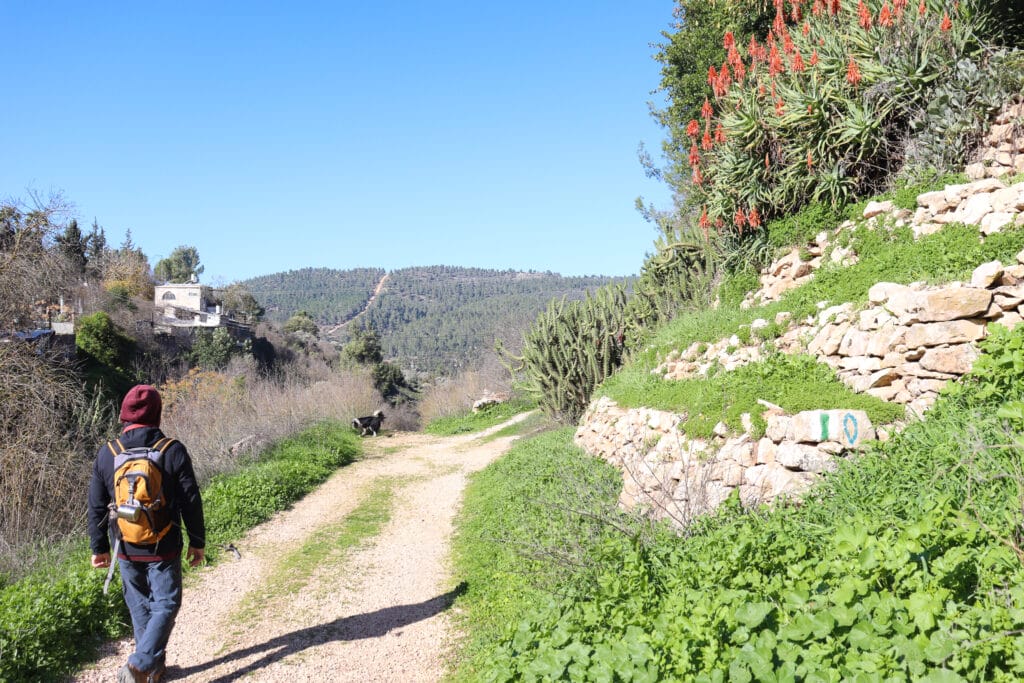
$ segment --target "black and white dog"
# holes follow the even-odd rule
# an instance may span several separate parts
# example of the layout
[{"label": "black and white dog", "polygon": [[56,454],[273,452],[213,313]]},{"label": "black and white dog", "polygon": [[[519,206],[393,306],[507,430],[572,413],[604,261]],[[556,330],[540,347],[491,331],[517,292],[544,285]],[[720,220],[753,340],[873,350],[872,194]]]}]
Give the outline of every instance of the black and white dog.
[{"label": "black and white dog", "polygon": [[371,416],[359,417],[353,419],[352,424],[354,428],[361,431],[361,436],[365,436],[369,433],[376,436],[381,427],[384,416],[383,411],[377,410]]}]

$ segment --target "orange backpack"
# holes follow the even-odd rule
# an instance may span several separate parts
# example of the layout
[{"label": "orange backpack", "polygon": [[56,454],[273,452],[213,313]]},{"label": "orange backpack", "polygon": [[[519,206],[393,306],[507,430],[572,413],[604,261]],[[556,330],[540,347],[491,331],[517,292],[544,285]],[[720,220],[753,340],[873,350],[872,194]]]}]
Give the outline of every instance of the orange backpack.
[{"label": "orange backpack", "polygon": [[150,447],[125,448],[119,439],[107,444],[114,457],[114,495],[117,523],[121,538],[126,542],[139,545],[152,545],[162,539],[170,529],[172,521],[163,486],[164,471],[163,466],[164,452],[176,441],[165,437]]}]

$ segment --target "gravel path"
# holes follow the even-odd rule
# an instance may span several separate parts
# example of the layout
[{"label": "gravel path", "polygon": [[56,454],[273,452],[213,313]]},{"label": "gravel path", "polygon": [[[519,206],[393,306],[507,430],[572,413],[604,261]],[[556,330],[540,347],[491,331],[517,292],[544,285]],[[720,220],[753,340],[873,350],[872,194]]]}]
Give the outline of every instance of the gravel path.
[{"label": "gravel path", "polygon": [[[219,564],[187,579],[184,600],[168,649],[167,680],[208,681],[379,681],[423,682],[441,680],[454,633],[445,613],[460,588],[448,565],[452,524],[469,473],[482,468],[508,450],[511,437],[481,443],[480,434],[452,437],[399,433],[364,440],[365,458],[341,469],[316,491],[237,542],[241,560],[226,554]],[[325,557],[313,570],[282,570],[281,565],[308,541],[331,536],[372,493],[379,497],[381,486],[393,489],[390,519],[376,536],[349,550]],[[76,683],[116,681],[116,672],[132,649],[131,639],[110,644],[99,661],[72,679]]]}]

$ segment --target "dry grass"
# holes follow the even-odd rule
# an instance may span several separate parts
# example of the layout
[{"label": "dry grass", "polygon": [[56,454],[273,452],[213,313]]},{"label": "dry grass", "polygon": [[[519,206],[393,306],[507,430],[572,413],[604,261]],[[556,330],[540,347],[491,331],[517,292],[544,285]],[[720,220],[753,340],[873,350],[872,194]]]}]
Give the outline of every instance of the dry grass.
[{"label": "dry grass", "polygon": [[165,401],[162,430],[187,445],[202,484],[217,473],[234,471],[240,462],[257,457],[269,445],[320,421],[333,419],[348,423],[354,416],[368,414],[382,406],[382,400],[366,374],[328,372],[311,381],[303,371],[292,371],[271,379],[261,378],[251,363],[238,358],[223,372],[192,370],[181,380],[161,386]]},{"label": "dry grass", "polygon": [[474,402],[487,393],[507,394],[511,393],[511,381],[508,373],[495,359],[494,363],[489,363],[478,369],[468,370],[453,378],[441,378],[424,393],[419,403],[419,409],[424,425],[438,418],[464,414],[471,410]]},{"label": "dry grass", "polygon": [[84,530],[85,506],[69,504],[69,500],[82,501],[91,470],[94,442],[101,438],[102,425],[108,418],[99,407],[87,404],[78,379],[55,360],[39,355],[33,346],[17,343],[0,343],[0,433],[3,437],[0,441],[0,575],[12,574],[16,565],[25,561],[17,556],[24,548],[44,546],[76,530]]}]

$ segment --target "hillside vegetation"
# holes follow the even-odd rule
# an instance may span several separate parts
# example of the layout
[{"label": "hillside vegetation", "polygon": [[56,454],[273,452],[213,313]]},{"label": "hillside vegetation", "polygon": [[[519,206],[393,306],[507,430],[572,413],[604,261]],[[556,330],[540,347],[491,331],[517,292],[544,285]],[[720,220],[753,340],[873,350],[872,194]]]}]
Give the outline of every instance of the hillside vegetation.
[{"label": "hillside vegetation", "polygon": [[266,309],[265,316],[267,320],[280,324],[299,311],[307,311],[321,326],[338,324],[347,321],[363,310],[385,272],[378,268],[362,268],[343,270],[324,268],[305,268],[251,278],[241,282]]},{"label": "hillside vegetation", "polygon": [[[614,469],[571,446],[569,431],[531,443],[515,459],[490,467],[474,482],[463,517],[459,566],[472,588],[463,601],[466,622],[475,626],[456,678],[474,681],[1012,681],[1024,679],[1024,382],[1024,327],[990,326],[971,374],[945,388],[923,420],[903,419],[896,435],[847,460],[797,500],[750,508],[735,497],[681,530],[615,509]],[[682,416],[681,430],[706,437],[720,420],[737,430],[743,413],[758,414],[758,398],[792,411],[865,402],[810,357],[772,354],[736,369],[715,368],[702,380],[666,380],[650,372],[670,352],[735,336],[750,342],[752,321],[786,311],[797,320],[820,312],[820,302],[864,304],[872,284],[968,281],[974,268],[987,261],[1015,264],[1024,245],[1024,230],[1014,224],[980,238],[977,227],[951,224],[917,240],[909,228],[851,226],[842,240],[859,257],[855,266],[827,265],[776,303],[746,308],[739,306],[777,250],[803,246],[817,234],[863,214],[864,201],[887,194],[899,207],[914,208],[918,193],[940,189],[981,154],[976,145],[1001,106],[1024,95],[1020,53],[999,47],[1001,27],[972,2],[774,2],[702,3],[678,0],[676,30],[659,53],[671,106],[659,114],[670,133],[663,176],[679,194],[676,208],[650,214],[665,232],[623,310],[625,324],[596,337],[601,348],[626,336],[628,349],[617,372],[598,368],[574,380],[585,403],[602,394],[629,408],[656,407]],[[558,347],[572,360],[561,367],[585,367],[596,344],[579,343],[554,311],[535,322],[525,358]],[[570,423],[582,409],[559,401],[571,376],[554,362],[523,366],[541,407]],[[871,398],[862,407],[881,423],[903,418],[902,409]],[[508,489],[532,493],[508,497],[499,515],[492,499]],[[771,323],[761,333],[766,343],[783,333],[785,324]],[[494,595],[501,583],[513,586],[507,600]],[[709,45],[709,25],[724,32]]]},{"label": "hillside vegetation", "polygon": [[[352,324],[361,329],[371,329],[380,336],[383,356],[409,371],[450,375],[479,363],[482,357],[493,353],[495,338],[517,343],[520,334],[551,299],[577,300],[614,279],[606,276],[565,277],[549,272],[502,271],[444,266],[401,268],[390,272],[380,294]],[[305,269],[255,278],[244,283],[266,307],[268,319],[284,321],[300,311],[307,311],[329,340],[343,344],[351,339],[354,331],[338,324],[353,318],[365,308],[385,271],[374,269],[349,270]]]}]

